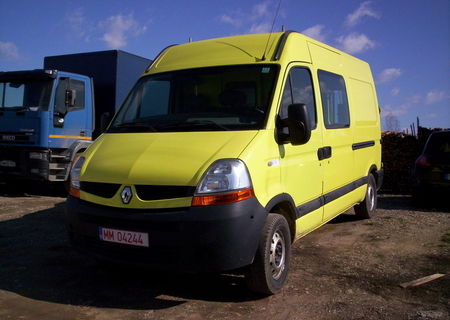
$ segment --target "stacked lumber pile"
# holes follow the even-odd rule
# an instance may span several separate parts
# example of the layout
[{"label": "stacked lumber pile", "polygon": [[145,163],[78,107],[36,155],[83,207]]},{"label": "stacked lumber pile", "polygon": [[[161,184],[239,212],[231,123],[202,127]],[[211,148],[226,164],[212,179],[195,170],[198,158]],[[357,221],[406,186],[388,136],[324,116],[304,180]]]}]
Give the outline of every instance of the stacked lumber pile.
[{"label": "stacked lumber pile", "polygon": [[382,133],[382,160],[384,167],[384,180],[382,188],[384,191],[404,193],[411,193],[414,181],[412,177],[412,172],[414,167],[414,163],[420,153],[418,141],[416,137],[404,133],[398,132],[386,131]]}]

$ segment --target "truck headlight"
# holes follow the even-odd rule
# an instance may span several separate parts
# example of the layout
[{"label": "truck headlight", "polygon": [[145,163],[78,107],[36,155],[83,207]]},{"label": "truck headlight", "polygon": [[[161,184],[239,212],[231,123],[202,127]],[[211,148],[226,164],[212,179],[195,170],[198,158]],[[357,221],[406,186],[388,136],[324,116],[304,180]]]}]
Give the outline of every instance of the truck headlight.
[{"label": "truck headlight", "polygon": [[214,162],[205,173],[198,185],[191,203],[192,206],[200,206],[224,204],[240,201],[253,197],[254,193],[249,173],[244,163],[238,159],[222,159]]},{"label": "truck headlight", "polygon": [[80,157],[76,162],[72,168],[70,174],[70,187],[69,194],[73,196],[79,198],[80,196],[80,180],[79,180],[82,167],[85,161],[85,157]]}]

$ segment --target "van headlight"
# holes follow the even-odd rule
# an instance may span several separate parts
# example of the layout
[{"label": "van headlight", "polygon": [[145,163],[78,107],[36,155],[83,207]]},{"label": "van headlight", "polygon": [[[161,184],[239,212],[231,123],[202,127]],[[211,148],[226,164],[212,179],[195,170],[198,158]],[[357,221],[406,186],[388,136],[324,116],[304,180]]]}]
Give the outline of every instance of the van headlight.
[{"label": "van headlight", "polygon": [[70,174],[70,189],[69,193],[73,196],[79,198],[80,196],[80,180],[79,180],[82,167],[85,161],[85,157],[80,157],[76,162],[72,168]]},{"label": "van headlight", "polygon": [[238,159],[222,159],[214,162],[205,173],[197,186],[191,205],[194,206],[200,206],[224,204],[240,201],[253,197],[254,193],[249,173],[244,162]]}]

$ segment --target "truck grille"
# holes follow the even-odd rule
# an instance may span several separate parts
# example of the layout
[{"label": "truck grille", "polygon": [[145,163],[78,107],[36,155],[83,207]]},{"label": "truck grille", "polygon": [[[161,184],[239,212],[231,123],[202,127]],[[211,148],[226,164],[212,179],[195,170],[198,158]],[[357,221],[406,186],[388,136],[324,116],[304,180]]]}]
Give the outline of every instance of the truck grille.
[{"label": "truck grille", "polygon": [[32,138],[33,134],[34,133],[22,132],[0,132],[0,143],[5,144],[33,144]]}]

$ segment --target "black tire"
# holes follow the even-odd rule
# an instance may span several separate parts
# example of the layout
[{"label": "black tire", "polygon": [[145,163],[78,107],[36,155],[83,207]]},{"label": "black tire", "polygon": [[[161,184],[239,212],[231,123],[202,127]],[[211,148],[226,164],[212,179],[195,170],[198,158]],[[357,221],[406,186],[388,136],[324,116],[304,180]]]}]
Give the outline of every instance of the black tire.
[{"label": "black tire", "polygon": [[261,232],[259,245],[253,263],[247,268],[246,275],[246,282],[249,289],[253,292],[268,295],[274,294],[281,290],[286,280],[289,269],[289,265],[291,252],[291,239],[290,230],[287,221],[282,215],[270,213],[267,218],[265,225]]},{"label": "black tire", "polygon": [[369,174],[366,195],[363,201],[359,204],[354,206],[354,210],[357,217],[361,219],[370,219],[376,210],[377,206],[377,189],[375,177],[371,174]]}]

